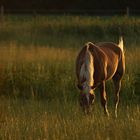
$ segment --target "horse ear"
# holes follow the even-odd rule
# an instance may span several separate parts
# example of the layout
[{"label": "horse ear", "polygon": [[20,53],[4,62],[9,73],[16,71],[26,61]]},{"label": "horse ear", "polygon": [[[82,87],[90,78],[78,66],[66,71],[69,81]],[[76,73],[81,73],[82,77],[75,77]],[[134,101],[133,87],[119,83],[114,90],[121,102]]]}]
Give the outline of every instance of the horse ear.
[{"label": "horse ear", "polygon": [[79,84],[77,84],[77,87],[81,90],[83,90],[83,86]]}]

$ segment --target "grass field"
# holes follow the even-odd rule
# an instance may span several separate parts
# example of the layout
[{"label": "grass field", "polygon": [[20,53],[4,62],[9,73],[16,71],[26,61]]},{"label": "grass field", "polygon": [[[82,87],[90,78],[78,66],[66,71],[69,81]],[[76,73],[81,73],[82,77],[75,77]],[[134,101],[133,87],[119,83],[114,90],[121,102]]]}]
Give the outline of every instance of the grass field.
[{"label": "grass field", "polygon": [[[7,16],[0,26],[0,139],[6,140],[46,140],[80,140],[90,139],[103,140],[125,140],[139,140],[140,136],[140,97],[139,93],[140,77],[140,50],[139,46],[140,24],[140,19],[132,17],[113,17],[111,18],[68,16],[31,17]],[[95,41],[95,42],[103,40],[118,42],[118,35],[119,33],[118,24],[122,31],[125,41],[126,73],[122,82],[121,99],[119,107],[118,117],[116,120],[113,116],[113,90],[111,81],[107,83],[108,99],[109,110],[111,114],[111,118],[107,118],[104,114],[100,102],[98,90],[96,92],[96,99],[94,107],[94,110],[90,116],[83,115],[79,107],[78,100],[79,95],[78,90],[76,87],[75,70],[75,59],[79,50],[86,41]]]}]

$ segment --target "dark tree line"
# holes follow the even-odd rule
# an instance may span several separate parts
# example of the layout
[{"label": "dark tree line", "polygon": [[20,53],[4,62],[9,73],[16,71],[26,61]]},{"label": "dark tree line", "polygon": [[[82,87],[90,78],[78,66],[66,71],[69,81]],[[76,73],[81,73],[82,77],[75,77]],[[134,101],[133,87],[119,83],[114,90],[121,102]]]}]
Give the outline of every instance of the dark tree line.
[{"label": "dark tree line", "polygon": [[3,5],[5,9],[38,9],[53,10],[51,9],[60,10],[73,10],[88,9],[90,10],[95,9],[93,10],[100,9],[126,9],[126,7],[130,7],[132,9],[140,9],[140,1],[138,0],[0,0],[0,5]]}]

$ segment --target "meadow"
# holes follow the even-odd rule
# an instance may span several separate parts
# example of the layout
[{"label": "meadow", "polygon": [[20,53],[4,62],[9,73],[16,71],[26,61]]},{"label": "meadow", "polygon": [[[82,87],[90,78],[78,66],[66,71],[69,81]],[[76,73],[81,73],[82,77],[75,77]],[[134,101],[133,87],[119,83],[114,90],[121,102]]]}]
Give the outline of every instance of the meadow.
[{"label": "meadow", "polygon": [[[83,140],[87,139],[106,140],[125,140],[123,139],[138,140],[140,136],[140,97],[139,93],[140,77],[140,46],[139,36],[140,34],[140,17],[102,17],[80,16],[35,16],[17,16],[7,15],[0,23],[0,139],[15,140],[46,140],[72,140]],[[112,82],[107,83],[108,102],[109,110],[111,115],[110,119],[106,117],[100,104],[100,97],[97,89],[96,94],[96,100],[94,105],[94,109],[91,115],[85,116],[81,111],[78,103],[79,93],[76,87],[75,66],[75,58],[80,48],[88,41],[98,42],[101,41],[112,41],[118,43],[118,38],[121,33],[124,37],[125,45],[126,67],[126,72],[123,78],[122,85],[120,105],[119,106],[118,118],[116,120],[113,115],[113,96]]]}]

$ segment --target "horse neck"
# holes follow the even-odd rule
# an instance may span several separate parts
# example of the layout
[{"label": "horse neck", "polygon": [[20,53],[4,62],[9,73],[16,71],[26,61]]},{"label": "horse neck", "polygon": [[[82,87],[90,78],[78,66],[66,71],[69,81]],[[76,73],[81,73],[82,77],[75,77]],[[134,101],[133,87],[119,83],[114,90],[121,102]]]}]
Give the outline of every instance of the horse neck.
[{"label": "horse neck", "polygon": [[94,59],[91,53],[88,48],[87,48],[84,59],[84,61],[81,67],[80,74],[80,78],[82,82],[83,80],[85,84],[91,86],[93,86],[94,82],[93,76],[94,74],[94,64],[93,66],[94,62]]}]

